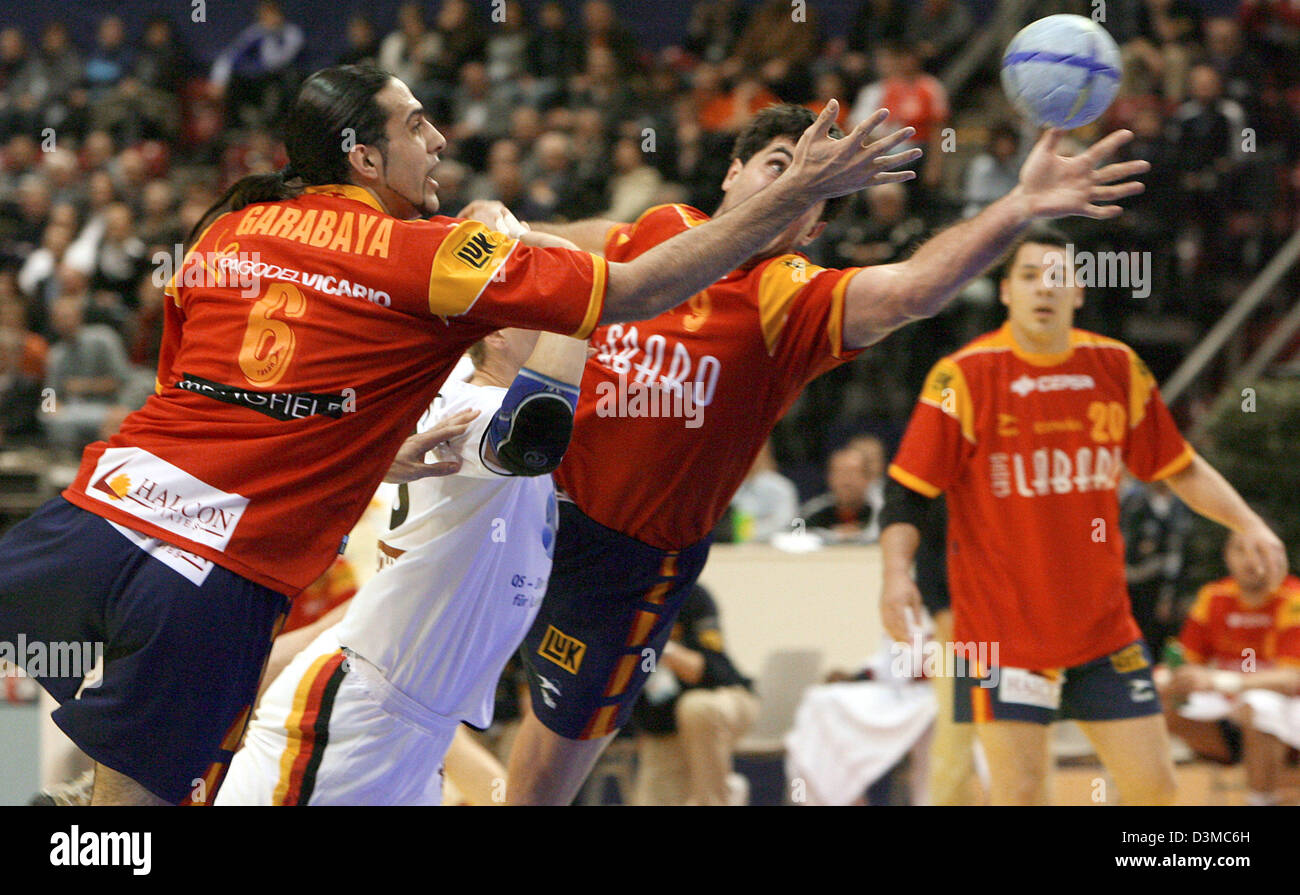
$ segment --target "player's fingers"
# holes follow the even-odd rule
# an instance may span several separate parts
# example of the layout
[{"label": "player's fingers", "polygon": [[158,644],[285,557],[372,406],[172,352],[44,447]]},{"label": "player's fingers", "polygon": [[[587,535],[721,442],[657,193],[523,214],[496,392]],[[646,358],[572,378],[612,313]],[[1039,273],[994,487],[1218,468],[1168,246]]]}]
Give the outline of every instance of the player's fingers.
[{"label": "player's fingers", "polygon": [[908,171],[886,171],[875,174],[870,181],[869,186],[876,186],[891,183],[900,183],[916,179],[916,171],[906,170]]},{"label": "player's fingers", "polygon": [[1095,204],[1088,204],[1083,207],[1080,215],[1099,220],[1106,220],[1114,218],[1122,214],[1123,210],[1120,206],[1114,205],[1107,205],[1103,206]]},{"label": "player's fingers", "polygon": [[857,124],[845,137],[855,145],[863,145],[869,134],[889,118],[889,109],[882,108],[877,110]]},{"label": "player's fingers", "polygon": [[1139,194],[1145,191],[1145,185],[1135,181],[1127,183],[1108,186],[1098,186],[1091,189],[1089,198],[1097,202],[1109,202]]},{"label": "player's fingers", "polygon": [[839,105],[837,99],[830,99],[817,118],[806,130],[801,140],[818,140],[826,138],[838,114]]},{"label": "player's fingers", "polygon": [[923,150],[919,148],[914,148],[903,152],[888,156],[883,156],[876,158],[874,164],[878,167],[884,170],[889,170],[914,161],[920,158],[923,154]]},{"label": "player's fingers", "polygon": [[1151,166],[1146,160],[1135,160],[1126,162],[1110,164],[1096,170],[1093,174],[1093,181],[1100,184],[1111,183],[1132,178],[1148,172]]},{"label": "player's fingers", "polygon": [[1051,152],[1056,151],[1065,132],[1061,129],[1057,128],[1048,128],[1040,137],[1039,142],[1039,146],[1046,151]]},{"label": "player's fingers", "polygon": [[905,127],[886,135],[865,147],[868,154],[875,156],[879,156],[905,142],[915,135],[915,127]]},{"label": "player's fingers", "polygon": [[1126,129],[1120,129],[1109,134],[1087,149],[1083,154],[1092,164],[1096,165],[1133,139],[1135,133]]}]

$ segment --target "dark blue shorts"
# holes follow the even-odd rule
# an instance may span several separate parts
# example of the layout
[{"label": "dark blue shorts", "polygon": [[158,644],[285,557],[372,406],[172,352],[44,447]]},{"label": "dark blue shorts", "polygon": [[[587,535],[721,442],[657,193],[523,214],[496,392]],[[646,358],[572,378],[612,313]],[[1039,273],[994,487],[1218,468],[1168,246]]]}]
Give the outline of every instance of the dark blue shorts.
[{"label": "dark blue shorts", "polygon": [[674,621],[705,564],[710,544],[709,538],[680,551],[664,551],[609,529],[590,519],[571,502],[562,499],[553,568],[545,598],[522,649],[535,714],[549,730],[571,739],[599,738],[624,726],[656,658],[669,638]]},{"label": "dark blue shorts", "polygon": [[1161,714],[1161,707],[1152,676],[1152,662],[1144,642],[1139,640],[1107,655],[1075,667],[1034,671],[1012,668],[994,668],[991,673],[973,663],[957,662],[954,695],[954,720],[960,722],[1017,721],[1045,724],[1060,720],[1095,721],[1119,720]]},{"label": "dark blue shorts", "polygon": [[[140,548],[100,517],[57,497],[0,538],[0,642],[27,644],[27,664],[60,705],[51,717],[90,758],[131,778],[165,801],[210,803],[226,767],[242,736],[271,642],[289,608],[289,598],[215,565],[199,586]],[[36,668],[31,645],[38,644],[95,644],[102,653],[102,679],[67,674],[71,666]]]}]

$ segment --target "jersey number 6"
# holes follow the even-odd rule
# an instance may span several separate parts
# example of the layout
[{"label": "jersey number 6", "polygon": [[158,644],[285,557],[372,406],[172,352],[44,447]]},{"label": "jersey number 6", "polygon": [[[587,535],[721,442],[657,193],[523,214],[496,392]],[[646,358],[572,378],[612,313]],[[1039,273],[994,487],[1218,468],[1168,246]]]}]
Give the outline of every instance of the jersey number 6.
[{"label": "jersey number 6", "polygon": [[271,316],[277,312],[286,318],[301,318],[306,310],[306,298],[295,285],[275,282],[251,309],[239,356],[239,365],[247,381],[253,386],[270,387],[278,383],[287,370],[295,349],[295,337],[292,329],[284,320]]}]

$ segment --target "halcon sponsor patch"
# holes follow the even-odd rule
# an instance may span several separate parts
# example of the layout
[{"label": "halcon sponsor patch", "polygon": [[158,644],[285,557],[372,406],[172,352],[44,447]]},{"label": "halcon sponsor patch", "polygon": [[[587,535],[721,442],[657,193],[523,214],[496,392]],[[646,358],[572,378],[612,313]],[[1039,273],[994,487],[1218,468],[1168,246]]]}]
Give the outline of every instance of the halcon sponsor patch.
[{"label": "halcon sponsor patch", "polygon": [[227,546],[249,502],[245,497],[216,488],[141,448],[108,448],[100,458],[85,487],[86,495],[129,514],[187,539],[221,550]]}]

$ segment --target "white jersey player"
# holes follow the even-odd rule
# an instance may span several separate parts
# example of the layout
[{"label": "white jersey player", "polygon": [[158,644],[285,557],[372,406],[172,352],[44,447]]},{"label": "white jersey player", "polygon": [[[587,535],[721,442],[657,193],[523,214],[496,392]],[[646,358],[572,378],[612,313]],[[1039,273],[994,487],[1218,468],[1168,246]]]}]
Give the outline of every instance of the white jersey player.
[{"label": "white jersey player", "polygon": [[[381,570],[355,595],[341,620],[324,630],[274,680],[261,699],[242,748],[235,756],[215,804],[441,804],[442,761],[461,721],[483,729],[490,724],[496,680],[533,621],[547,585],[557,517],[555,492],[550,475],[507,476],[496,464],[488,433],[507,395],[506,385],[522,363],[576,389],[586,352],[583,342],[545,334],[530,358],[537,333],[505,329],[485,339],[470,381],[451,376],[420,421],[416,437],[477,413],[460,438],[462,459],[458,473],[384,486],[392,495],[392,513],[380,540]],[[550,365],[537,357],[549,350]]]}]

